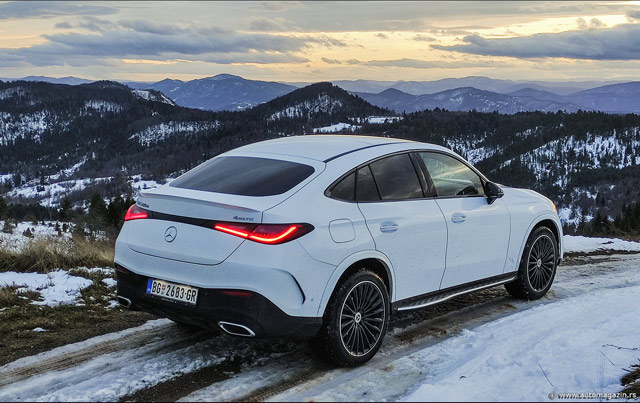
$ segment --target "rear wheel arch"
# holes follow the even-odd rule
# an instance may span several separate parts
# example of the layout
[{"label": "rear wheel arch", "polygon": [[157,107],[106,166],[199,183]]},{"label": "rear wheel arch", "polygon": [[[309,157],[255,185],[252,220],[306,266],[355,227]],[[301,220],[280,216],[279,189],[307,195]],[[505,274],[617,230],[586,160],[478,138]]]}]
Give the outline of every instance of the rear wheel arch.
[{"label": "rear wheel arch", "polygon": [[393,270],[386,256],[376,251],[376,255],[371,255],[364,253],[358,253],[346,259],[339,265],[326,286],[318,312],[318,316],[323,316],[331,299],[340,285],[347,279],[355,273],[364,269],[371,271],[380,277],[383,281],[387,289],[389,300],[392,301],[394,282]]}]

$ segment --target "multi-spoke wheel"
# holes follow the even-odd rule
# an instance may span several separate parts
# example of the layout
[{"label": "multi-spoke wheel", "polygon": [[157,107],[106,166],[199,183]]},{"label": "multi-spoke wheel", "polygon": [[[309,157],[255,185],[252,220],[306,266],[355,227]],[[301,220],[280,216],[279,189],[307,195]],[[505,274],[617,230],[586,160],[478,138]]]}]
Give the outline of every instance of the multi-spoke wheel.
[{"label": "multi-spoke wheel", "polygon": [[516,280],[505,285],[508,292],[515,297],[532,300],[540,298],[545,295],[551,286],[555,276],[558,259],[558,246],[556,238],[553,232],[548,227],[540,227],[531,233],[526,243],[520,264]]},{"label": "multi-spoke wheel", "polygon": [[341,366],[354,366],[362,364],[372,358],[381,346],[387,327],[389,315],[389,299],[386,285],[379,276],[372,272],[363,269],[350,276],[338,286],[326,309],[321,330],[312,343],[312,347],[321,357]]},{"label": "multi-spoke wheel", "polygon": [[386,315],[386,308],[383,293],[377,285],[370,281],[366,280],[358,283],[351,289],[342,306],[340,317],[340,335],[344,347],[352,356],[361,356],[367,354],[376,345],[382,334]]}]

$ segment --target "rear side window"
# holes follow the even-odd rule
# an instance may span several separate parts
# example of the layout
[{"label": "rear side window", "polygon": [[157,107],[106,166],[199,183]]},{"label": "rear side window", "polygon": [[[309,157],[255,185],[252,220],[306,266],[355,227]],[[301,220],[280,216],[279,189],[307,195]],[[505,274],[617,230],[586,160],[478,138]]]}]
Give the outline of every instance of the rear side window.
[{"label": "rear side window", "polygon": [[357,175],[357,182],[356,197],[358,201],[376,201],[381,200],[369,166],[366,166],[359,169]]},{"label": "rear side window", "polygon": [[171,182],[170,186],[180,188],[245,196],[270,196],[284,193],[291,189],[313,174],[315,168],[303,164],[287,161],[254,157],[229,156],[215,158],[208,161]]},{"label": "rear side window", "polygon": [[355,172],[350,174],[333,187],[330,193],[331,197],[333,197],[341,200],[352,201],[354,200],[355,192]]},{"label": "rear side window", "polygon": [[394,200],[418,198],[423,198],[423,192],[420,182],[409,154],[400,154],[387,157],[371,163],[370,167],[382,199],[385,200]]}]

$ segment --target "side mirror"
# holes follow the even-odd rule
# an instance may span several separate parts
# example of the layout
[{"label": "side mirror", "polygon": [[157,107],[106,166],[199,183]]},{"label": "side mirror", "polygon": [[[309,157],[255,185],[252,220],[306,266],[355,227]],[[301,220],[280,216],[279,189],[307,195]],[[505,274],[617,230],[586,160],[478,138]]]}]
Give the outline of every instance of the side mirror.
[{"label": "side mirror", "polygon": [[492,204],[495,200],[504,196],[504,191],[496,184],[492,182],[486,182],[485,185],[485,193],[486,195],[488,200],[488,204]]}]

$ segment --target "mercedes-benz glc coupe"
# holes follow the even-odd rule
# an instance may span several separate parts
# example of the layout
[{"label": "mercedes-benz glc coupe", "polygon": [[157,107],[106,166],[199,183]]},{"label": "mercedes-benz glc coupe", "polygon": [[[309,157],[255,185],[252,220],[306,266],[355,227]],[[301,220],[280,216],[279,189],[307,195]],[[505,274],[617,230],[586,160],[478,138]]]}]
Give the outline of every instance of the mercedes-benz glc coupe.
[{"label": "mercedes-benz glc coupe", "polygon": [[514,297],[534,300],[543,296],[551,287],[562,252],[562,230],[553,202],[534,191],[504,187],[493,183],[460,156],[441,146],[397,139],[342,135],[330,136],[310,135],[265,141],[241,147],[212,158],[165,185],[140,194],[127,214],[116,244],[117,293],[120,302],[129,308],[151,312],[182,323],[220,329],[237,336],[309,338],[319,355],[341,366],[361,365],[375,355],[383,341],[391,314],[428,306],[468,292],[503,284]]}]

